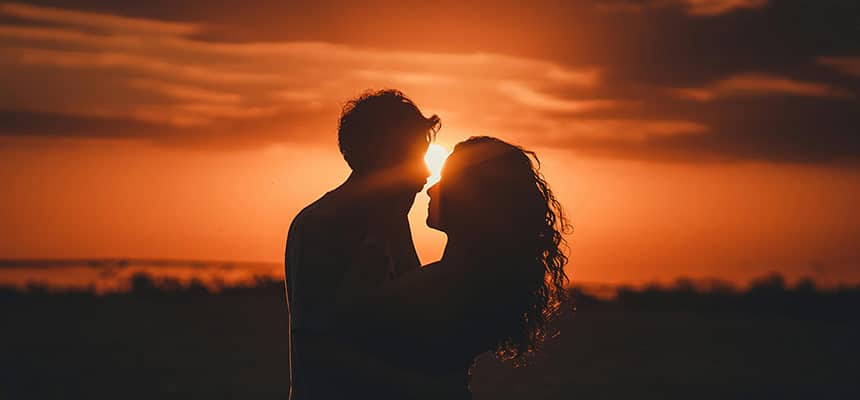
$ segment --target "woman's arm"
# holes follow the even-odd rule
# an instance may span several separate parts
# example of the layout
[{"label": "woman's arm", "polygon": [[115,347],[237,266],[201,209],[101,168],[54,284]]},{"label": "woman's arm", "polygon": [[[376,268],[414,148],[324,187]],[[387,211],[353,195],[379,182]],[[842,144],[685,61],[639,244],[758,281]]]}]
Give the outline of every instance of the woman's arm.
[{"label": "woman's arm", "polygon": [[424,329],[430,328],[428,324],[444,323],[459,316],[467,305],[469,294],[468,288],[469,282],[465,281],[465,275],[451,266],[439,263],[407,275],[400,279],[384,283],[378,292],[370,294],[366,300],[380,307],[380,312],[384,312],[385,317],[396,316],[403,320],[408,320],[423,325]]},{"label": "woman's arm", "polygon": [[474,303],[466,276],[453,265],[436,264],[425,267],[418,271],[408,273],[397,279],[379,284],[368,290],[342,297],[336,311],[338,315],[335,319],[339,325],[338,330],[348,330],[350,335],[383,336],[402,338],[412,338],[430,348],[434,347],[443,348],[457,328],[463,323]]}]

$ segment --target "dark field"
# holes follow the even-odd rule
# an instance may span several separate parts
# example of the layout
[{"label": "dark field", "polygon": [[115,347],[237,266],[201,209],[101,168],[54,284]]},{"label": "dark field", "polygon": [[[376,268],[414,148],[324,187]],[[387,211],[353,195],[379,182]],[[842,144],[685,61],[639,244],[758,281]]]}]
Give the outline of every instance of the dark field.
[{"label": "dark field", "polygon": [[[481,359],[474,373],[473,390],[477,399],[749,398],[860,398],[860,321],[856,318],[860,289],[818,292],[811,284],[788,288],[776,277],[758,282],[750,291],[738,292],[725,287],[699,293],[683,283],[673,288],[621,291],[614,301],[602,301],[579,294],[577,314],[559,324],[563,334],[547,343],[545,353],[532,366],[515,369],[500,365],[488,356]],[[7,289],[0,292],[2,319],[0,399],[58,398],[97,399],[285,399],[287,392],[286,319],[282,283],[262,280],[252,287],[232,287],[213,294],[201,286],[156,288],[148,278],[138,277],[130,293],[96,296],[89,293],[50,293],[34,289],[24,292]]]}]

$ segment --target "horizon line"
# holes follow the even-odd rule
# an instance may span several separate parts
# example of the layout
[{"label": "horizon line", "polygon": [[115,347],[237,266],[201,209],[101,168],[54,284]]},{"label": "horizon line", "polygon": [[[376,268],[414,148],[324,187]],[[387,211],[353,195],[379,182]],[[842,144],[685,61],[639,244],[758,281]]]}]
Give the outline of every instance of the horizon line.
[{"label": "horizon line", "polygon": [[131,257],[98,257],[96,258],[0,258],[0,269],[9,269],[17,267],[46,268],[74,266],[85,266],[94,268],[111,267],[152,266],[182,266],[196,268],[202,268],[214,266],[270,266],[283,265],[283,263],[263,261],[249,261],[205,259],[159,258]]}]

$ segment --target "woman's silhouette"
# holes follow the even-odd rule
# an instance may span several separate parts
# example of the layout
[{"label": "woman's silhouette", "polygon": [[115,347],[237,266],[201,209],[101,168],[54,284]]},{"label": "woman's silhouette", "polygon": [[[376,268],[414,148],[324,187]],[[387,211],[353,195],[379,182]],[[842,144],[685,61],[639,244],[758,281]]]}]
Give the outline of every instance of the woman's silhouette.
[{"label": "woman's silhouette", "polygon": [[[448,242],[441,260],[396,280],[387,282],[371,293],[343,293],[337,329],[348,331],[351,339],[359,338],[359,347],[392,366],[395,371],[408,370],[429,378],[435,393],[444,392],[450,398],[469,398],[468,373],[476,355],[491,351],[500,359],[522,364],[538,347],[546,335],[548,322],[559,313],[561,304],[567,300],[567,277],[563,269],[567,259],[561,248],[564,241],[562,233],[566,226],[561,207],[539,171],[539,161],[534,153],[492,137],[474,137],[458,144],[444,166],[441,180],[427,191],[431,198],[427,224],[447,234]],[[428,392],[426,385],[404,382],[384,372],[378,372],[379,382],[366,382],[380,392],[368,394],[384,398],[383,392],[417,399]],[[440,382],[447,382],[447,387],[440,387]]]}]

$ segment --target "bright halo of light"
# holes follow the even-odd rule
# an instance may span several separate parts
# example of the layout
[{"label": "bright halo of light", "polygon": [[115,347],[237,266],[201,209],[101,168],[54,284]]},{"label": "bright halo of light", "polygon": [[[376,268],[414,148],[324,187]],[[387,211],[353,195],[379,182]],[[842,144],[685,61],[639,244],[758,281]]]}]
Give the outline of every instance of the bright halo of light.
[{"label": "bright halo of light", "polygon": [[424,157],[424,161],[431,173],[431,175],[428,179],[428,186],[432,185],[439,181],[441,177],[441,171],[445,161],[450,153],[450,151],[441,145],[435,144],[430,144],[428,149]]}]

